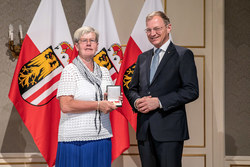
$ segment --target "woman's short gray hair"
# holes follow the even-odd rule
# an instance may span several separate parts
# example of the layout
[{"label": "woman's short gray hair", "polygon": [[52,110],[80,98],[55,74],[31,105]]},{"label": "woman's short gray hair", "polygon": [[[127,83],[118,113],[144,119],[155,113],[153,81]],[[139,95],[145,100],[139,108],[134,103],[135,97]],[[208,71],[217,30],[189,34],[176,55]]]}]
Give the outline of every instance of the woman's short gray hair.
[{"label": "woman's short gray hair", "polygon": [[97,43],[99,38],[99,33],[93,28],[89,26],[84,26],[82,27],[81,27],[75,31],[74,36],[74,42],[77,43],[81,37],[85,34],[87,34],[93,32],[95,33],[96,39],[95,39]]}]

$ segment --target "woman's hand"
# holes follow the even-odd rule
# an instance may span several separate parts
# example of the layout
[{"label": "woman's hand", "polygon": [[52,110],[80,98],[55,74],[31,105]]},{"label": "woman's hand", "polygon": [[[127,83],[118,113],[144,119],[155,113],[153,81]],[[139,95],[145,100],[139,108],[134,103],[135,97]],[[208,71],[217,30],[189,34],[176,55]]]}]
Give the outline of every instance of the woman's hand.
[{"label": "woman's hand", "polygon": [[99,104],[99,110],[105,114],[106,114],[118,108],[113,104],[114,103],[109,101],[103,100],[105,101],[100,101]]},{"label": "woman's hand", "polygon": [[122,103],[123,101],[123,93],[122,91],[120,97],[119,95],[119,99]]},{"label": "woman's hand", "polygon": [[108,93],[106,91],[104,94],[104,100],[107,100],[107,97]]}]

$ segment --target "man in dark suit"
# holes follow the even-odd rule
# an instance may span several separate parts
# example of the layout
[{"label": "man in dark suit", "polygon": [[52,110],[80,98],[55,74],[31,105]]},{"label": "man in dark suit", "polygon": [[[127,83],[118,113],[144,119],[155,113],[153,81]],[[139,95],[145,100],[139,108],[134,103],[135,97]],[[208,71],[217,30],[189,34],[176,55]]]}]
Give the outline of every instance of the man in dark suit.
[{"label": "man in dark suit", "polygon": [[134,111],[138,113],[137,120],[137,132],[136,136],[138,141],[138,145],[141,161],[143,167],[181,167],[181,163],[184,140],[190,139],[189,138],[185,106],[186,104],[197,99],[199,95],[197,73],[193,54],[191,50],[175,45],[170,41],[169,36],[171,29],[171,25],[168,17],[163,12],[157,11],[148,15],[146,19],[146,33],[149,41],[153,44],[154,48],[139,55],[131,82],[129,86],[129,89],[125,94],[131,105]]}]

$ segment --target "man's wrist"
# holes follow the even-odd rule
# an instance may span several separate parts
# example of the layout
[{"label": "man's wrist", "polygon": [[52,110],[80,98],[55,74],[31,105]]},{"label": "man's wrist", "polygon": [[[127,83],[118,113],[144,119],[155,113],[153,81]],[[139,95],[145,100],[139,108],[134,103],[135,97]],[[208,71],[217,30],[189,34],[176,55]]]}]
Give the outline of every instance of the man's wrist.
[{"label": "man's wrist", "polygon": [[134,108],[137,109],[137,108],[136,104],[137,100],[141,99],[139,98],[137,98],[134,103]]},{"label": "man's wrist", "polygon": [[163,108],[161,103],[158,97],[157,98],[159,104],[159,108]]}]

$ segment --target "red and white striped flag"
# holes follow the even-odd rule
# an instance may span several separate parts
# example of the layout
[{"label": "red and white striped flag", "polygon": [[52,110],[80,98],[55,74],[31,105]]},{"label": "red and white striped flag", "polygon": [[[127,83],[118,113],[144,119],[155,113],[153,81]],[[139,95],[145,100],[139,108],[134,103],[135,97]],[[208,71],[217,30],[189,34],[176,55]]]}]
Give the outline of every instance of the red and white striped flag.
[{"label": "red and white striped flag", "polygon": [[[144,31],[146,27],[146,16],[150,13],[154,11],[163,11],[161,0],[146,0],[142,8],[136,23],[129,39],[124,55],[118,78],[116,84],[121,85],[123,91],[126,91],[131,80],[137,59],[138,55],[142,54],[141,53],[150,49],[154,46],[148,41],[145,31]],[[125,97],[123,100],[122,113],[127,119],[130,123],[134,130],[136,131],[137,116],[138,115],[133,112],[131,107],[127,99]]]},{"label": "red and white striped flag", "polygon": [[[96,29],[99,33],[99,47],[96,56],[94,57],[94,61],[101,66],[106,67],[109,71],[114,82],[116,81],[120,67],[122,58],[123,58],[123,53],[121,47],[120,42],[113,17],[109,2],[108,0],[94,0],[89,11],[87,16],[83,24],[83,25],[92,27]],[[116,111],[112,111],[110,114],[110,118],[111,122],[113,135],[112,139],[112,161],[116,159],[122,152],[129,148],[129,140],[128,123],[126,119],[120,112]]]},{"label": "red and white striped flag", "polygon": [[47,163],[50,167],[54,165],[56,157],[57,146],[58,128],[60,116],[60,111],[59,102],[56,98],[57,88],[58,82],[60,78],[61,72],[64,66],[68,64],[69,58],[72,52],[72,40],[66,19],[61,2],[61,0],[42,0],[39,6],[28,30],[27,34],[24,39],[19,58],[16,67],[9,94],[10,99],[19,113],[24,123],[33,137],[34,141]]}]

